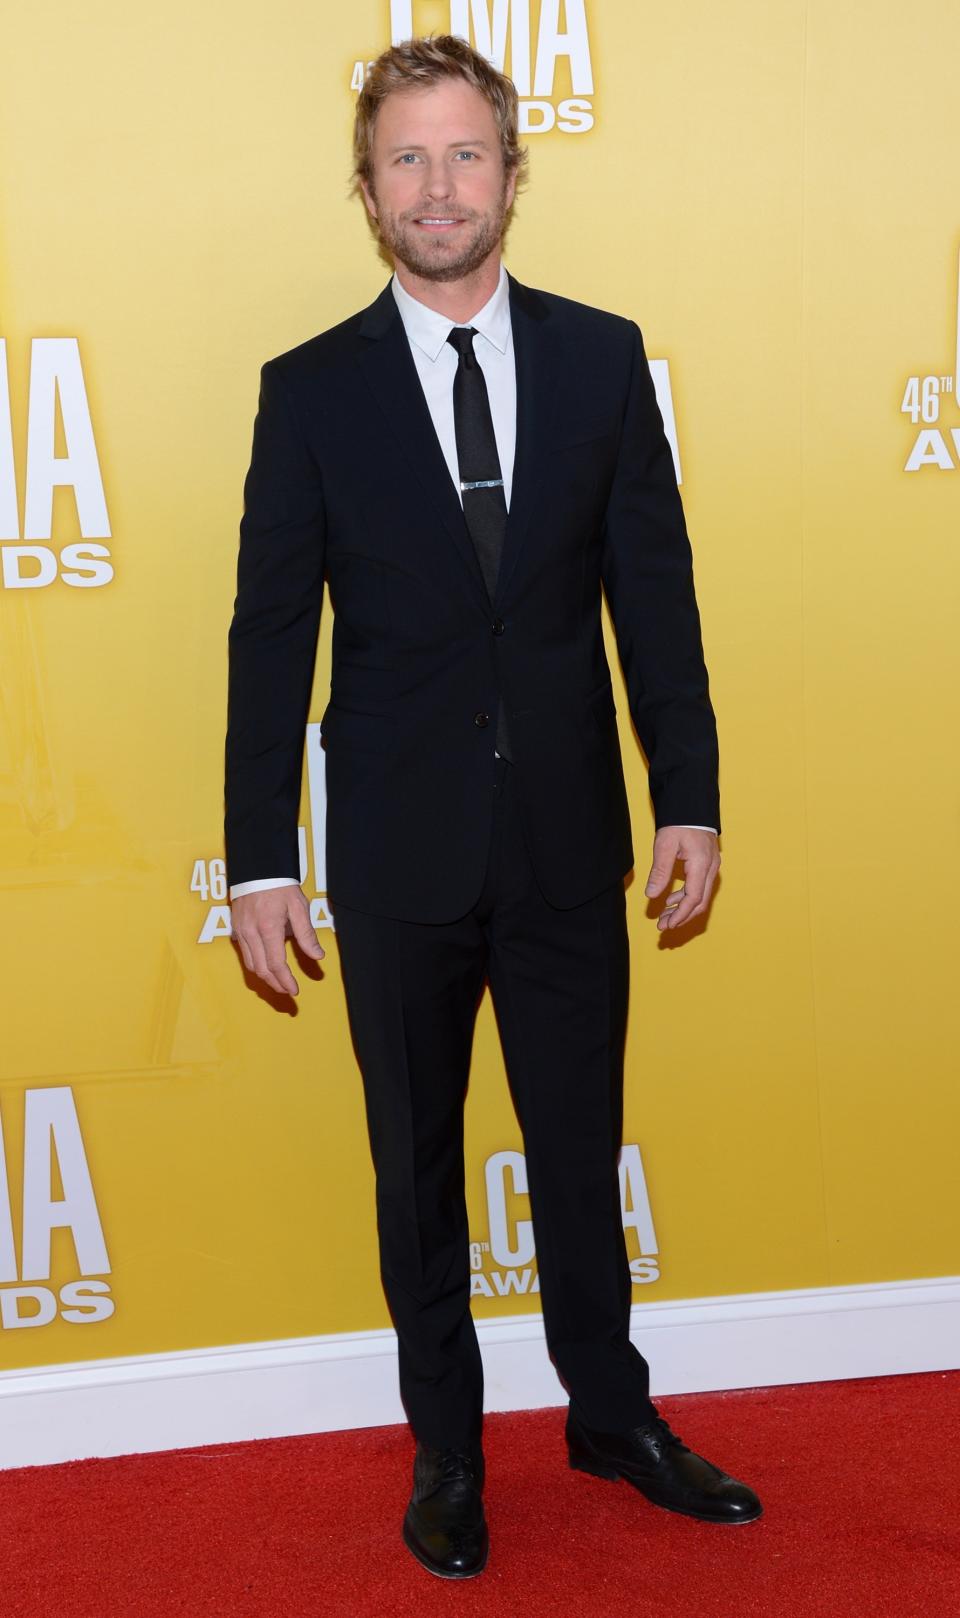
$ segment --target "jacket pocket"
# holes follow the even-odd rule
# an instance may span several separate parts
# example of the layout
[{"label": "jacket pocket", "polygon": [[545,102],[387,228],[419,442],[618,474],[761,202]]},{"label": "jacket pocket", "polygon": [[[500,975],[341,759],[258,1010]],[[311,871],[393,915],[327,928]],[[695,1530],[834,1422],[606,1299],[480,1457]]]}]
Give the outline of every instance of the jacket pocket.
[{"label": "jacket pocket", "polygon": [[394,724],[394,715],[346,706],[331,700],[322,714],[320,721],[320,730],[325,746],[331,739],[337,747],[343,742],[349,747],[367,747],[378,749],[384,745],[391,735]]},{"label": "jacket pocket", "polygon": [[615,426],[608,420],[598,419],[570,425],[561,430],[550,446],[551,453],[571,448],[575,446],[613,437],[616,431]]}]

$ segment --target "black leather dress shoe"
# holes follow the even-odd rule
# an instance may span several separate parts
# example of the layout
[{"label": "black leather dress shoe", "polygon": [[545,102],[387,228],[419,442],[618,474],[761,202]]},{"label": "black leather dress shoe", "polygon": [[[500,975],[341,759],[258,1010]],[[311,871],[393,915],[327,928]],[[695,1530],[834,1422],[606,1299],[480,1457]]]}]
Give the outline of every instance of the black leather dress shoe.
[{"label": "black leather dress shoe", "polygon": [[460,1579],[480,1574],[487,1563],[489,1541],[481,1494],[484,1478],[484,1460],[479,1444],[462,1448],[433,1449],[418,1442],[414,1462],[413,1490],[403,1523],[403,1539],[413,1554],[429,1571],[443,1578]]},{"label": "black leather dress shoe", "polygon": [[600,1433],[586,1428],[571,1405],[568,1413],[566,1429],[570,1466],[608,1480],[626,1479],[656,1505],[703,1520],[724,1523],[739,1523],[754,1520],[762,1514],[763,1506],[754,1491],[690,1450],[673,1432],[662,1416],[625,1434]]}]

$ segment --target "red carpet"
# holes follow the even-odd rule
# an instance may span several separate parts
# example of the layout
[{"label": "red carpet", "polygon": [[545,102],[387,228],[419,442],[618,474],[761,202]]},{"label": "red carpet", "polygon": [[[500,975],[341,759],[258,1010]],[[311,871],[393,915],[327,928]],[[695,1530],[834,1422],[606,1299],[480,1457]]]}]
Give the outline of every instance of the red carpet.
[{"label": "red carpet", "polygon": [[486,1571],[474,1581],[442,1582],[419,1567],[401,1544],[399,1527],[408,1494],[412,1443],[405,1428],[385,1428],[0,1472],[0,1598],[4,1618],[369,1618],[465,1614],[488,1618],[614,1618],[954,1618],[960,1608],[960,1372],[668,1398],[657,1404],[686,1442],[759,1490],[765,1517],[735,1528],[704,1524],[654,1508],[624,1483],[609,1484],[567,1469],[560,1409],[488,1417],[485,1432],[492,1553]]}]

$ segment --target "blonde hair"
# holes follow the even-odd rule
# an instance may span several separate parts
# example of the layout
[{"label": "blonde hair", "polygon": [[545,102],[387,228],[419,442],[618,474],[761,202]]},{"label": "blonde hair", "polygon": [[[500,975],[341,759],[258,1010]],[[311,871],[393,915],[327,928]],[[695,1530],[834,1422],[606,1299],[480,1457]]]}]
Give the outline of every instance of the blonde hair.
[{"label": "blonde hair", "polygon": [[518,188],[527,178],[528,152],[518,142],[519,98],[514,82],[462,39],[448,34],[413,38],[384,50],[370,66],[357,102],[354,122],[352,188],[356,194],[361,179],[370,185],[373,171],[373,135],[377,116],[384,99],[392,93],[425,88],[448,79],[460,78],[484,95],[493,112],[499,134],[505,173],[516,171]]}]

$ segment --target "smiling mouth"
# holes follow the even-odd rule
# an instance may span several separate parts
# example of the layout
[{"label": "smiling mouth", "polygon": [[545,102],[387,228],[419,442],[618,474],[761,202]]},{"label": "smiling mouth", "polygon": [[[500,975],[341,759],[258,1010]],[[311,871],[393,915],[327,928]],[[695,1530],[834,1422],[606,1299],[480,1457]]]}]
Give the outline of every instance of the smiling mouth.
[{"label": "smiling mouth", "polygon": [[415,223],[422,228],[430,230],[441,231],[453,228],[465,221],[458,217],[430,216],[423,216],[416,219]]}]

